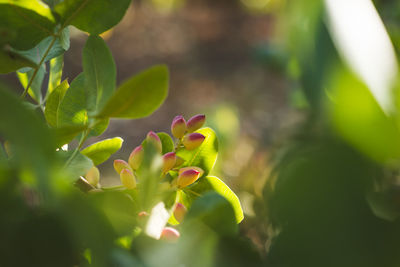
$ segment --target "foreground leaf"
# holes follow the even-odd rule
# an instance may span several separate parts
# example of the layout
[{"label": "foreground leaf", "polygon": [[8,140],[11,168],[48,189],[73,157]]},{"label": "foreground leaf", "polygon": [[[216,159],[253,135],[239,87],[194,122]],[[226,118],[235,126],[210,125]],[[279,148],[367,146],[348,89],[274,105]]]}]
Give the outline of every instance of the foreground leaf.
[{"label": "foreground leaf", "polygon": [[58,115],[60,104],[62,101],[69,87],[68,81],[66,80],[65,80],[51,92],[46,103],[45,113],[45,117],[50,126],[54,127],[58,127]]}]

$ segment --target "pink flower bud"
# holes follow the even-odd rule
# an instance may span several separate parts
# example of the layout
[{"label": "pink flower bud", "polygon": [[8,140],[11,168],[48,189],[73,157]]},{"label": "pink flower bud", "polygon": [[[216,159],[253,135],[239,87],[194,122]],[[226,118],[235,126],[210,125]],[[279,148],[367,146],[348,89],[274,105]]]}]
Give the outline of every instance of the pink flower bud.
[{"label": "pink flower bud", "polygon": [[179,175],[185,171],[188,170],[193,169],[199,172],[200,173],[199,177],[200,177],[204,174],[204,170],[199,167],[195,166],[188,166],[190,167],[186,167],[180,168],[178,173]]},{"label": "pink flower bud", "polygon": [[139,167],[143,159],[144,153],[144,151],[142,145],[140,145],[136,147],[131,153],[128,160],[129,164],[133,170],[137,170]]},{"label": "pink flower bud", "polygon": [[122,169],[120,173],[120,178],[122,185],[129,189],[133,189],[136,188],[136,180],[131,170],[124,168],[126,169]]},{"label": "pink flower bud", "polygon": [[176,242],[180,236],[180,233],[175,229],[171,227],[166,227],[162,230],[161,234],[160,239],[165,241],[172,242]]},{"label": "pink flower bud", "polygon": [[183,116],[179,115],[174,118],[171,125],[171,131],[173,135],[174,136],[179,139],[183,137],[187,129],[186,124],[186,122]]},{"label": "pink flower bud", "polygon": [[124,169],[129,169],[131,172],[132,170],[130,166],[126,161],[119,159],[116,160],[114,160],[114,164],[113,165],[115,170],[119,175],[123,168]]},{"label": "pink flower bud", "polygon": [[138,217],[143,218],[149,216],[149,212],[148,214],[146,211],[142,211],[138,213]]},{"label": "pink flower bud", "polygon": [[172,169],[175,165],[176,161],[176,154],[173,152],[169,152],[163,155],[163,163],[162,172],[165,173]]},{"label": "pink flower bud", "polygon": [[189,119],[187,123],[187,129],[189,133],[193,132],[199,129],[204,125],[205,121],[206,118],[204,114],[198,114]]},{"label": "pink flower bud", "polygon": [[196,170],[192,169],[190,169],[183,172],[178,176],[177,183],[178,188],[183,188],[195,182],[200,176],[200,172]]},{"label": "pink flower bud", "polygon": [[182,142],[187,150],[191,150],[195,149],[201,145],[205,139],[205,136],[199,133],[190,133],[192,134],[185,135]]},{"label": "pink flower bud", "polygon": [[187,210],[185,206],[181,203],[177,202],[175,206],[174,213],[173,213],[176,220],[181,223],[184,217],[187,212]]},{"label": "pink flower bud", "polygon": [[96,187],[97,187],[99,182],[100,176],[100,175],[99,171],[97,167],[93,166],[86,174],[85,177],[88,183],[93,186]]},{"label": "pink flower bud", "polygon": [[148,143],[152,143],[157,149],[161,154],[162,151],[162,145],[161,141],[159,137],[155,132],[151,131],[147,134],[146,139]]}]

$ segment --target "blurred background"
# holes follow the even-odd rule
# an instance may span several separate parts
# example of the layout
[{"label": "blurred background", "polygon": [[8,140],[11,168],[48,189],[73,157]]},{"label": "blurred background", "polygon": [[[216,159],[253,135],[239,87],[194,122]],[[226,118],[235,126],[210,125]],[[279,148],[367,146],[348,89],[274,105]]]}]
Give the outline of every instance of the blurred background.
[{"label": "blurred background", "polygon": [[[316,1],[301,1],[297,4],[287,0],[134,0],[120,24],[102,35],[109,46],[115,59],[119,84],[136,72],[158,63],[164,63],[169,66],[171,76],[169,95],[162,107],[149,117],[137,120],[112,120],[110,126],[100,138],[120,136],[125,140],[123,147],[115,156],[100,166],[104,184],[117,183],[119,178],[113,172],[111,161],[117,158],[126,159],[133,148],[140,144],[149,130],[170,132],[170,124],[174,116],[181,114],[187,119],[198,113],[207,114],[207,124],[216,130],[220,141],[220,152],[215,173],[220,177],[238,194],[245,212],[245,219],[241,225],[241,232],[253,242],[261,254],[265,254],[271,241],[269,237],[271,231],[262,195],[264,185],[271,173],[273,160],[277,155],[276,151],[287,143],[288,137],[304,127],[304,121],[315,114],[313,95],[303,88],[304,84],[299,77],[300,62],[292,56],[293,47],[303,48],[305,39],[313,43],[313,36],[293,37],[297,27],[307,23],[312,16]],[[400,48],[400,3],[394,0],[376,0],[374,3],[388,31],[397,54]],[[71,48],[65,54],[64,76],[73,79],[82,71],[81,54],[87,36],[71,28]],[[23,90],[14,74],[0,77],[0,81],[19,91]],[[319,57],[310,58],[310,65],[314,62]],[[98,140],[92,137],[87,144]]]}]

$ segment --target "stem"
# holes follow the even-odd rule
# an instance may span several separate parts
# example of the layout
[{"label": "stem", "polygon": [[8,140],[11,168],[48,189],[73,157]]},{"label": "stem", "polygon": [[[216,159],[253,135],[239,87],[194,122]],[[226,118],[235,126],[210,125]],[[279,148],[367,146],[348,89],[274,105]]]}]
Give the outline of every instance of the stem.
[{"label": "stem", "polygon": [[27,87],[24,90],[24,91],[20,97],[21,98],[23,99],[27,94],[29,89],[33,82],[33,81],[37,74],[39,69],[40,69],[45,59],[49,53],[57,38],[57,36],[53,36],[53,38],[46,51],[45,52],[38,65],[35,69],[33,74],[31,78],[28,83]]},{"label": "stem", "polygon": [[185,191],[189,192],[199,197],[201,196],[201,195],[189,189],[185,189]]}]

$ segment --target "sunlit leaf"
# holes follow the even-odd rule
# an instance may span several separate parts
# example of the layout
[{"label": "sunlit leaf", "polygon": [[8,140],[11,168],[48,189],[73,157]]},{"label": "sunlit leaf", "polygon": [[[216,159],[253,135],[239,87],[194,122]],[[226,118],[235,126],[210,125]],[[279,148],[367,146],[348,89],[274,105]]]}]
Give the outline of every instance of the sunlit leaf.
[{"label": "sunlit leaf", "polygon": [[[45,74],[45,69],[46,68],[43,67],[39,68],[33,80],[30,85],[29,90],[28,88],[28,93],[37,103],[41,103],[42,101],[42,92],[41,94],[42,86]],[[34,74],[35,70],[32,69],[27,72],[23,73],[17,71],[17,75],[24,89],[27,87]]]},{"label": "sunlit leaf", "polygon": [[49,77],[48,87],[48,91],[47,94],[50,94],[61,82],[62,76],[63,62],[64,58],[63,55],[54,58],[50,60]]},{"label": "sunlit leaf", "polygon": [[218,151],[218,142],[217,137],[214,131],[210,128],[203,128],[195,132],[200,133],[205,136],[205,140],[203,142],[197,149],[191,150],[181,149],[177,151],[177,155],[185,160],[184,166],[198,166],[204,170],[204,176],[208,175],[214,166],[217,159]]},{"label": "sunlit leaf", "polygon": [[167,67],[163,65],[157,65],[138,74],[123,83],[107,103],[102,111],[99,113],[98,117],[132,118],[141,118],[149,115],[159,108],[167,96],[168,86],[168,80],[169,80]]},{"label": "sunlit leaf", "polygon": [[95,165],[98,165],[102,163],[107,160],[110,156],[116,152],[121,148],[123,141],[123,139],[119,137],[115,137],[97,142],[82,150],[81,153],[91,159]]},{"label": "sunlit leaf", "polygon": [[68,81],[66,80],[65,80],[51,92],[47,100],[46,105],[45,112],[44,112],[46,119],[50,126],[57,127],[59,123],[58,122],[58,115],[60,104],[64,97],[69,87]]},{"label": "sunlit leaf", "polygon": [[173,141],[170,136],[166,133],[162,132],[157,133],[161,141],[162,145],[162,154],[173,151],[174,147],[174,145]]}]

